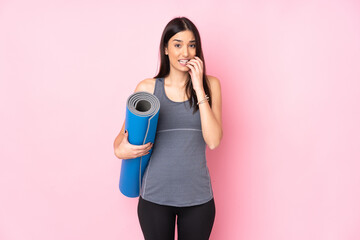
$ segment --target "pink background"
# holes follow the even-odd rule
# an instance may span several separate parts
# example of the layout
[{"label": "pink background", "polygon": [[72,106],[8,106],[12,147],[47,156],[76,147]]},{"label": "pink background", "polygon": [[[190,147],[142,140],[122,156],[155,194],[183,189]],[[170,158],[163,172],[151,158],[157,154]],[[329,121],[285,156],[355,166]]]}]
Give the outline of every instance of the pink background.
[{"label": "pink background", "polygon": [[0,160],[0,240],[127,239],[143,239],[136,213],[137,199],[127,199],[117,190],[121,163],[113,154],[113,142],[121,127],[125,116],[125,102],[139,81],[155,75],[158,63],[158,47],[162,31],[168,21],[177,16],[187,16],[196,24],[201,34],[208,73],[221,79],[223,98],[223,122],[224,138],[219,148],[207,151],[208,162],[214,190],[217,212],[211,239],[272,240],[351,240],[360,239],[360,55],[360,1],[341,0],[313,1],[169,1],[165,0],[136,2],[106,1],[35,1],[3,0],[0,4]]}]

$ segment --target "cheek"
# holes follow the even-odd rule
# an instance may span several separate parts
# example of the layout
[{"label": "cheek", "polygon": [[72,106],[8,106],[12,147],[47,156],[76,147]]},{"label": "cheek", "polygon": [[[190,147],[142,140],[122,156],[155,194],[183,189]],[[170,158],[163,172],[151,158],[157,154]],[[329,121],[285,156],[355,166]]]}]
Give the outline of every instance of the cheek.
[{"label": "cheek", "polygon": [[173,54],[169,57],[169,61],[172,63],[178,62],[177,61],[177,56]]},{"label": "cheek", "polygon": [[177,56],[177,54],[176,50],[172,49],[169,51],[169,55],[172,59],[173,58]]}]

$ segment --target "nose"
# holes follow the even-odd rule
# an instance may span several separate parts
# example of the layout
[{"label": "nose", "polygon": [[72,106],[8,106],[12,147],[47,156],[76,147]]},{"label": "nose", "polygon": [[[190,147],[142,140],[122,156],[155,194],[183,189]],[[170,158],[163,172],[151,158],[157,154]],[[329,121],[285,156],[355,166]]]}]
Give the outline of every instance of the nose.
[{"label": "nose", "polygon": [[184,57],[187,57],[188,55],[188,50],[186,46],[184,46],[183,51],[182,53]]}]

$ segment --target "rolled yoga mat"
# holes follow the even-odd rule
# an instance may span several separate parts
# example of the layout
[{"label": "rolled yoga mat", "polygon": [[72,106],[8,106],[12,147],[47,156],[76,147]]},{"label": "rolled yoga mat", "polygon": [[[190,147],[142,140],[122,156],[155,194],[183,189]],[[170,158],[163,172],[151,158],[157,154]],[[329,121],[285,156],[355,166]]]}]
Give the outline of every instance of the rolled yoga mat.
[{"label": "rolled yoga mat", "polygon": [[[128,139],[129,143],[135,145],[142,145],[150,142],[154,143],[160,107],[160,103],[158,99],[155,95],[145,92],[136,92],[128,97],[126,105],[125,129],[129,132]],[[152,148],[147,155],[132,159],[122,159],[119,186],[121,193],[128,197],[138,197],[139,195],[143,175],[148,164],[152,152]]]}]

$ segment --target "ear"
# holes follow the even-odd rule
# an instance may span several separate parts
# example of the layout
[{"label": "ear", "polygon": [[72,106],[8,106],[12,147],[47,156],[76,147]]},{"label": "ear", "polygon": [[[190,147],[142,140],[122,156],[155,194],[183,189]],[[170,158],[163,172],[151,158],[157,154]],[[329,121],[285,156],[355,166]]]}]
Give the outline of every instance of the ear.
[{"label": "ear", "polygon": [[165,54],[166,55],[168,55],[168,51],[167,47],[164,48]]}]

